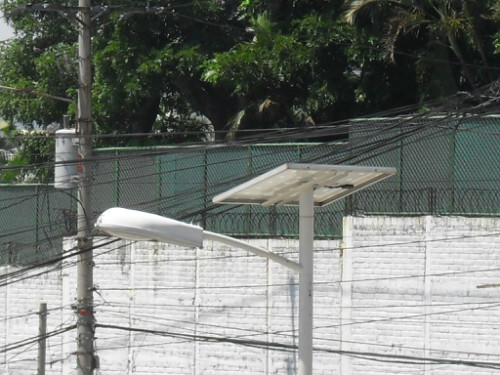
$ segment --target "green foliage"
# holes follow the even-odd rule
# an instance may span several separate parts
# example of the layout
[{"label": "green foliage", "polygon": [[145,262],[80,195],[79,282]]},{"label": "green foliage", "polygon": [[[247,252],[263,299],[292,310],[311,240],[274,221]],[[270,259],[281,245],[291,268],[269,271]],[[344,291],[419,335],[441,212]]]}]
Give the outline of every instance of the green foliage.
[{"label": "green foliage", "polygon": [[494,15],[494,8],[499,5],[497,0],[468,0],[464,1],[442,0],[408,1],[396,0],[351,0],[346,13],[346,20],[357,27],[359,31],[369,30],[370,34],[380,38],[378,45],[392,62],[402,66],[407,58],[414,56],[409,67],[415,79],[416,94],[422,100],[431,99],[452,94],[459,90],[470,90],[490,82],[498,77],[498,72],[490,67],[498,63],[490,37],[498,28],[499,24]]},{"label": "green foliage", "polygon": [[285,29],[271,17],[271,13],[266,11],[250,19],[253,36],[251,40],[239,44],[233,49],[215,54],[214,58],[205,63],[204,80],[214,85],[230,91],[233,97],[237,97],[240,103],[247,103],[245,108],[237,113],[238,122],[247,127],[253,122],[257,122],[256,127],[307,125],[307,119],[310,126],[316,120],[329,121],[333,113],[339,118],[344,116],[338,111],[352,100],[352,88],[349,76],[347,59],[348,47],[352,40],[352,29],[335,18],[335,14],[317,14],[312,12],[292,21]]},{"label": "green foliage", "polygon": [[12,161],[8,162],[5,169],[0,170],[0,183],[52,183],[54,178],[54,169],[53,165],[54,159],[54,150],[55,146],[54,139],[49,133],[45,132],[34,131],[27,133],[21,133],[17,131],[9,132],[9,136],[23,138],[19,146],[19,150]]},{"label": "green foliage", "polygon": [[[92,51],[94,80],[92,89],[93,125],[97,133],[119,134],[123,133],[180,132],[180,137],[165,137],[161,142],[175,142],[195,139],[194,132],[206,130],[208,119],[216,132],[229,131],[232,136],[237,136],[237,130],[252,128],[307,126],[335,121],[450,94],[460,89],[470,89],[498,78],[499,48],[498,26],[500,21],[499,0],[441,0],[407,1],[391,0],[303,1],[261,0],[178,0],[166,11],[155,14],[142,12],[147,2],[140,0],[128,1],[125,9],[122,1],[107,1],[93,1],[93,6],[106,5],[117,6],[114,12],[96,18],[93,24]],[[75,104],[53,99],[57,96],[77,101],[77,26],[56,12],[8,13],[18,5],[29,4],[28,0],[13,0],[0,5],[19,32],[19,37],[0,47],[0,84],[19,89],[0,91],[0,115],[12,122],[15,118],[26,124],[38,123],[41,127],[60,120],[63,114],[75,115]],[[164,0],[148,0],[149,6],[165,6]],[[56,0],[48,0],[50,4],[62,5]]]}]

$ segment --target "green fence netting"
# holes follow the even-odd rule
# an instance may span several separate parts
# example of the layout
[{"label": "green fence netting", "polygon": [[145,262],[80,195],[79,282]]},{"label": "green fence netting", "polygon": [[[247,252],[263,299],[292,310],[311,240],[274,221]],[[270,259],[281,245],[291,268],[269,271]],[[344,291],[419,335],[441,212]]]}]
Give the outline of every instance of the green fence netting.
[{"label": "green fence netting", "polygon": [[38,185],[23,185],[21,186],[0,186],[0,264],[26,264],[38,262],[56,257],[61,253],[61,240],[63,236],[76,233],[76,212],[75,199],[70,192],[63,192],[55,190],[51,187]]},{"label": "green fence netting", "polygon": [[[349,139],[342,142],[311,144],[214,145],[202,147],[169,147],[100,149],[94,151],[93,216],[110,207],[119,206],[138,209],[200,224],[208,230],[236,236],[296,236],[298,232],[298,209],[294,207],[216,206],[211,201],[213,196],[286,162],[303,162],[337,164],[350,164],[397,167],[398,175],[327,207],[315,209],[315,235],[324,238],[340,237],[342,229],[342,217],[347,214],[421,214],[498,215],[500,210],[500,118],[491,116],[458,118],[438,117],[419,120],[405,118],[361,120],[352,123]],[[76,233],[76,191],[57,191],[50,186],[34,185],[0,186],[0,262],[15,264],[35,263],[59,255],[61,247],[61,237]]]}]

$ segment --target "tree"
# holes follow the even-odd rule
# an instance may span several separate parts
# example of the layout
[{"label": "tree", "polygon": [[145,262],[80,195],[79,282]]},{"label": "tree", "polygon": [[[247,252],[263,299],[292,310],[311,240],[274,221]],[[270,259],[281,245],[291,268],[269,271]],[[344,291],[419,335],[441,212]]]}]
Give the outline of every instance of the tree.
[{"label": "tree", "polygon": [[[136,8],[117,9],[106,18],[100,18],[94,26],[93,46],[94,78],[93,88],[94,122],[97,131],[118,133],[129,132],[149,132],[153,130],[169,130],[187,118],[193,118],[192,113],[199,113],[210,119],[216,129],[223,129],[227,118],[231,116],[234,103],[220,88],[214,90],[211,84],[200,79],[203,71],[203,63],[216,52],[230,48],[241,39],[245,27],[236,27],[239,23],[234,14],[239,3],[234,1],[223,4],[217,1],[177,1],[174,6],[156,14],[140,11],[145,9],[145,1],[135,1]],[[2,5],[14,25],[23,35],[0,51],[1,75],[4,84],[76,98],[75,63],[75,46],[76,34],[69,21],[57,18],[58,14],[40,12],[33,14],[21,13],[13,14],[8,12],[18,6],[28,2],[20,0]],[[26,97],[11,95],[0,97],[0,113],[10,119],[15,116],[25,121],[34,120],[42,124],[59,119],[62,113],[74,112],[74,108],[60,103],[49,103],[42,98],[32,99],[27,104]],[[148,1],[148,6],[165,5],[162,1]],[[69,71],[62,71],[60,66],[69,61]],[[55,25],[66,24],[66,27],[52,27]],[[46,61],[38,63],[38,56]],[[16,61],[25,62],[16,65]]]},{"label": "tree", "polygon": [[[493,57],[491,46],[486,46],[481,35],[491,26],[491,1],[467,0],[469,1],[441,0],[409,1],[404,0],[354,0],[349,3],[346,20],[361,27],[380,17],[385,21],[379,25],[378,34],[382,35],[381,44],[388,59],[396,62],[396,50],[417,54],[421,56],[417,64],[418,80],[424,83],[423,98],[435,95],[448,95],[460,89],[474,89],[479,85],[489,82],[494,78],[488,60]],[[425,90],[425,86],[431,84],[430,89]],[[460,69],[455,68],[456,61]],[[431,85],[437,81],[440,85]]]},{"label": "tree", "polygon": [[[97,132],[116,134],[203,130],[209,122],[222,138],[225,134],[236,135],[238,130],[253,128],[306,126],[330,122],[401,105],[415,104],[419,97],[424,99],[474,87],[498,76],[493,67],[498,61],[490,36],[498,25],[490,8],[494,0],[470,0],[463,2],[448,0],[411,1],[407,0],[350,0],[346,21],[342,2],[332,0],[290,2],[283,0],[180,0],[167,7],[163,0],[132,0],[124,7],[119,0],[95,1],[92,51],[94,70],[93,97],[93,123]],[[76,99],[76,26],[59,14],[69,8],[56,0],[48,0],[52,12],[12,12],[17,6],[31,4],[26,0],[13,0],[0,5],[19,33],[16,39],[0,47],[0,84],[26,90],[24,95],[4,91],[0,96],[0,115],[7,119],[45,125],[60,120],[63,114],[75,114],[75,104],[49,98],[54,97]],[[380,50],[381,45],[385,47],[386,60]],[[170,141],[189,139],[187,135]],[[32,96],[33,92],[50,95]]]},{"label": "tree", "polygon": [[216,130],[223,130],[235,104],[224,90],[220,89],[215,90],[210,83],[201,80],[204,62],[212,57],[215,52],[231,48],[241,37],[243,32],[234,16],[235,6],[232,1],[227,5],[218,5],[214,2],[176,2],[175,12],[158,15],[135,15],[121,20],[118,15],[112,16],[112,21],[99,29],[99,35],[94,44],[95,81],[94,90],[96,121],[103,132],[120,131],[140,133],[149,132],[154,129],[165,131],[191,118],[193,113],[201,114],[210,120]]},{"label": "tree", "polygon": [[68,112],[68,104],[72,99],[60,100],[67,97],[70,90],[75,85],[74,76],[66,75],[62,70],[62,57],[66,55],[68,48],[63,42],[41,49],[36,41],[32,38],[26,36],[21,39],[15,39],[11,43],[0,46],[0,82],[4,85],[16,90],[1,89],[0,94],[0,112],[2,117],[11,121],[20,121],[30,126],[35,123],[40,124],[49,124],[55,121],[60,121],[62,114]]},{"label": "tree", "polygon": [[352,31],[345,23],[339,22],[340,11],[332,9],[319,9],[312,6],[298,18],[282,20],[285,14],[290,15],[291,10],[278,12],[273,17],[273,12],[267,9],[260,13],[248,15],[252,39],[239,44],[230,50],[215,54],[214,58],[206,63],[205,80],[230,91],[239,104],[239,110],[231,120],[232,129],[263,126],[276,127],[309,126],[313,124],[348,117],[353,101],[353,76],[347,58],[352,39]]},{"label": "tree", "polygon": [[37,131],[21,132],[17,130],[11,130],[6,133],[10,137],[9,142],[14,143],[11,139],[17,139],[18,152],[6,163],[0,169],[0,183],[50,183],[54,181],[54,170],[53,166],[54,158],[54,150],[55,144],[52,132],[42,131]]},{"label": "tree", "polygon": [[[205,110],[216,126],[221,122],[219,112],[225,112],[227,103],[219,100],[223,93],[211,93],[210,85],[200,80],[201,65],[213,52],[233,44],[239,38],[237,33],[227,31],[236,20],[231,20],[230,15],[234,6],[214,6],[215,2],[176,2],[176,6],[158,14],[146,14],[144,1],[136,1],[137,8],[115,8],[116,12],[105,18],[100,18],[94,26],[93,51],[95,74],[93,98],[96,130],[110,132],[150,132],[154,126],[165,126],[157,118],[169,118],[160,112],[175,112],[181,116]],[[0,49],[0,75],[2,84],[23,89],[76,99],[76,29],[69,19],[61,18],[56,12],[10,12],[29,1],[19,0],[3,4],[3,10],[20,33],[16,39]],[[41,125],[60,120],[63,113],[74,113],[75,107],[63,102],[55,102],[43,96],[31,97],[6,91],[0,98],[0,112],[8,119],[16,118],[27,123],[34,121]],[[148,6],[165,5],[163,1],[148,1]],[[67,6],[58,6],[62,12]]]},{"label": "tree", "polygon": [[[126,8],[97,19],[94,29],[93,45],[94,81],[93,87],[94,121],[97,132],[111,133],[163,131],[182,128],[186,122],[193,123],[194,113],[210,121],[216,131],[227,131],[233,128],[306,125],[348,117],[353,103],[353,76],[347,60],[353,30],[341,20],[341,5],[333,1],[320,2],[308,1],[291,4],[285,1],[213,1],[178,1],[170,8],[156,14],[146,14]],[[8,13],[17,6],[27,4],[28,0],[16,0],[2,5],[20,36],[0,51],[0,77],[4,84],[76,99],[75,45],[76,33],[70,22],[55,13]],[[12,94],[0,96],[0,114],[10,119],[15,116],[27,122],[34,120],[41,124],[58,121],[64,112],[74,113],[74,106],[40,97],[23,98]],[[151,7],[165,4],[162,0],[147,2]],[[133,1],[133,5],[144,9],[145,1]],[[115,2],[106,2],[111,8]]]}]

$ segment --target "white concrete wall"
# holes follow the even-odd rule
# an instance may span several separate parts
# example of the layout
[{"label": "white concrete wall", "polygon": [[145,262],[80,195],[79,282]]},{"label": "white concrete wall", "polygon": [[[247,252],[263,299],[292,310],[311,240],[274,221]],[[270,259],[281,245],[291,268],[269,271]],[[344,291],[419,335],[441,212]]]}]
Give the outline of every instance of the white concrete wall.
[{"label": "white concrete wall", "polygon": [[[19,269],[14,267],[1,267],[0,272],[2,283],[0,291],[0,374],[10,374],[15,375],[36,374],[38,344],[35,337],[39,334],[39,315],[40,303],[44,302],[48,303],[47,331],[52,332],[75,323],[71,311],[71,306],[63,295],[65,280],[68,274],[64,278],[62,269],[41,268],[17,275]],[[70,341],[71,349],[67,348],[68,342],[65,334],[60,334],[48,339],[47,352],[48,374],[62,374],[63,359],[71,354],[67,350],[76,350]],[[10,274],[11,277],[3,278]]]},{"label": "white concrete wall", "polygon": [[[209,242],[204,249],[193,250],[154,243],[140,243],[112,252],[97,261],[95,280],[100,280],[101,295],[97,297],[97,323],[119,324],[153,331],[157,330],[182,337],[164,337],[151,334],[122,332],[111,329],[98,329],[98,337],[114,336],[114,340],[98,340],[98,347],[101,357],[101,372],[109,374],[296,374],[295,349],[268,350],[261,345],[268,341],[289,346],[298,344],[296,340],[298,296],[297,275],[283,266],[238,250]],[[338,296],[338,241],[318,241],[316,245],[318,273],[317,281],[326,285],[319,284],[316,293],[317,324],[327,326],[339,317]],[[297,259],[297,241],[280,240],[252,242],[278,253],[284,253],[291,259]],[[325,327],[317,331],[318,337],[329,337],[337,333],[338,327]],[[329,365],[329,356],[318,354],[317,360],[323,367]],[[106,360],[107,352],[119,362]],[[238,344],[227,342],[226,338],[238,340]],[[193,340],[193,336],[198,336],[200,341]],[[338,343],[334,341],[333,346],[338,348]]]},{"label": "white concrete wall", "polygon": [[[345,218],[344,241],[319,241],[315,242],[314,374],[496,374],[499,370],[490,367],[489,362],[500,368],[500,288],[478,289],[476,285],[500,283],[500,220],[491,218],[431,217],[402,218],[380,217]],[[111,328],[97,326],[96,350],[102,366],[96,374],[295,374],[298,315],[298,276],[282,266],[223,245],[207,243],[204,249],[195,250],[154,243],[117,243],[95,250],[96,316],[98,325],[119,326]],[[36,276],[42,269],[0,288],[0,374],[36,374],[36,343],[12,349],[14,345],[37,335],[39,302],[48,302],[48,332],[76,323],[71,307],[76,292],[74,259],[69,259],[59,268]],[[75,374],[75,355],[75,330],[48,339],[47,374]],[[252,242],[294,259],[298,258],[296,240],[256,240]],[[16,271],[10,267],[0,270],[2,275]],[[69,240],[65,249],[70,251],[72,244]]]},{"label": "white concrete wall", "polygon": [[[492,374],[498,372],[500,357],[498,349],[500,345],[500,288],[477,289],[478,284],[500,283],[500,220],[483,218],[439,217],[397,218],[380,217],[376,218],[345,218],[343,267],[349,275],[342,284],[342,291],[347,295],[342,301],[352,309],[343,308],[343,349],[387,355],[392,357],[376,358],[394,362],[376,363],[365,358],[341,356],[347,374]],[[497,369],[443,363],[439,359],[457,363],[462,361],[479,362],[496,362]],[[411,365],[407,363],[398,364],[397,361],[408,362],[422,362]]]}]

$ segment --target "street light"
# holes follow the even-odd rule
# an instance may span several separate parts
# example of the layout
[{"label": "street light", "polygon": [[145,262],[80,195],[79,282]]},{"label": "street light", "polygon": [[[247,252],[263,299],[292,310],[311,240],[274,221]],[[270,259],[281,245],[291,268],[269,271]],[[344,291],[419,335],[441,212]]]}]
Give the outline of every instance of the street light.
[{"label": "street light", "polygon": [[392,168],[323,165],[287,163],[266,173],[214,197],[212,202],[220,204],[254,204],[266,206],[299,205],[299,264],[262,248],[228,236],[204,230],[200,227],[148,213],[116,207],[107,210],[99,216],[95,225],[99,232],[126,239],[137,240],[152,240],[171,243],[189,247],[202,247],[203,239],[209,239],[247,250],[255,254],[277,262],[299,273],[299,332],[298,375],[311,375],[313,360],[313,252],[314,230],[314,207],[324,206],[396,174],[396,169]]},{"label": "street light", "polygon": [[295,163],[287,163],[214,197],[212,202],[222,204],[247,204],[267,206],[299,205],[299,264],[302,268],[299,272],[299,339],[298,362],[298,375],[312,375],[313,363],[313,253],[314,231],[314,207],[322,207],[363,189],[395,174],[396,168],[352,166],[320,165]]}]

